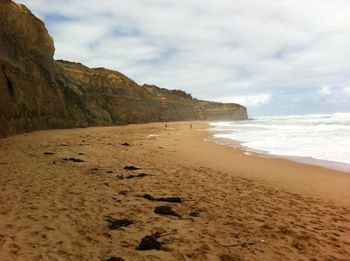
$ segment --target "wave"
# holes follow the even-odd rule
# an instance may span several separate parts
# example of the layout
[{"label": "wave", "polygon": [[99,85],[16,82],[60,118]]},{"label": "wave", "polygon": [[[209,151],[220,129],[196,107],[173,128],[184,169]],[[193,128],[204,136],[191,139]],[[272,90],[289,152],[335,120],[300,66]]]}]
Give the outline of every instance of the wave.
[{"label": "wave", "polygon": [[269,154],[289,156],[306,157],[310,157],[315,159],[345,163],[350,165],[350,113],[337,113],[333,114],[321,114],[301,115],[266,117],[258,117],[247,121],[225,122],[217,122],[211,123],[211,130],[215,138],[228,139],[236,141],[249,148],[260,151],[264,151]]}]

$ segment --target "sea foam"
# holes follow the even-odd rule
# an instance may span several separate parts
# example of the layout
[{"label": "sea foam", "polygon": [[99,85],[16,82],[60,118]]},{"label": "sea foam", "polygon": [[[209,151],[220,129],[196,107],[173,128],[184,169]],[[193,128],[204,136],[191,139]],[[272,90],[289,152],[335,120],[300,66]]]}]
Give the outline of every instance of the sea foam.
[{"label": "sea foam", "polygon": [[321,114],[299,115],[272,117],[259,117],[245,121],[225,122],[217,122],[211,123],[211,130],[215,138],[220,140],[224,139],[238,142],[244,147],[274,155],[310,158],[325,161],[335,162],[346,164],[350,171],[350,113],[337,113],[333,114]]}]

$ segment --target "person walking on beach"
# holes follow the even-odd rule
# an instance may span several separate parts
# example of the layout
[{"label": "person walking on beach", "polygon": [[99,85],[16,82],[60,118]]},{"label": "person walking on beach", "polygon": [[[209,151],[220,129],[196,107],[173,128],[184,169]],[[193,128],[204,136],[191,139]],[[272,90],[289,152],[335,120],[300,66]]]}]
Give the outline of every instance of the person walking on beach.
[{"label": "person walking on beach", "polygon": [[190,124],[190,129],[192,129],[192,124]]}]

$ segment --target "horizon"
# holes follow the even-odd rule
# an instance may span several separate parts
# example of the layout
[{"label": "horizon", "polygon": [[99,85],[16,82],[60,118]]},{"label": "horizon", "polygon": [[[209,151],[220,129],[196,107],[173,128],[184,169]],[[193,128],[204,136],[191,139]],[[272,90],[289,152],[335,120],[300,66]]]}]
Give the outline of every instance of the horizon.
[{"label": "horizon", "polygon": [[272,118],[277,117],[294,117],[313,116],[325,116],[344,115],[349,115],[350,117],[350,111],[341,111],[327,112],[323,112],[321,111],[316,113],[312,113],[294,114],[276,114],[262,115],[264,114],[258,115],[249,115],[249,109],[248,112],[248,119],[257,118],[261,118],[268,117]]},{"label": "horizon", "polygon": [[55,59],[62,59],[82,63],[90,67],[103,67],[119,71],[139,83],[153,84],[166,89],[180,89],[199,99],[221,102],[238,103],[247,107],[249,117],[312,114],[329,114],[339,112],[350,112],[350,60],[350,34],[350,2],[340,0],[332,1],[309,1],[305,3],[298,1],[262,1],[250,0],[243,3],[235,3],[225,0],[220,0],[214,5],[207,1],[176,1],[170,0],[165,4],[161,0],[131,1],[122,0],[118,2],[107,0],[97,2],[90,0],[83,4],[76,0],[69,0],[57,2],[20,0],[15,2],[24,4],[38,17],[44,21],[55,42]]}]

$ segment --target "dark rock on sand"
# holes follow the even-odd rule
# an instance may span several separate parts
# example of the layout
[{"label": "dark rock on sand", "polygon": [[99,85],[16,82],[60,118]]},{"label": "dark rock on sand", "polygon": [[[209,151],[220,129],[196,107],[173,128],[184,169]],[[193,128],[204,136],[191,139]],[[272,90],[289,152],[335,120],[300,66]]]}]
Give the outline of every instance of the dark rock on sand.
[{"label": "dark rock on sand", "polygon": [[143,237],[139,245],[136,249],[139,250],[151,250],[155,249],[156,250],[160,250],[162,246],[162,243],[158,241],[158,239],[160,236],[160,234],[158,233],[153,233],[153,234]]},{"label": "dark rock on sand", "polygon": [[170,206],[159,206],[157,207],[156,207],[154,211],[156,214],[163,215],[175,216],[180,218],[181,216],[173,210],[172,209]]},{"label": "dark rock on sand", "polygon": [[131,146],[129,143],[125,142],[126,143],[122,143],[121,145],[126,146]]},{"label": "dark rock on sand", "polygon": [[108,228],[112,230],[119,229],[119,228],[128,226],[132,224],[133,224],[133,222],[132,220],[124,219],[107,219],[108,224]]}]

